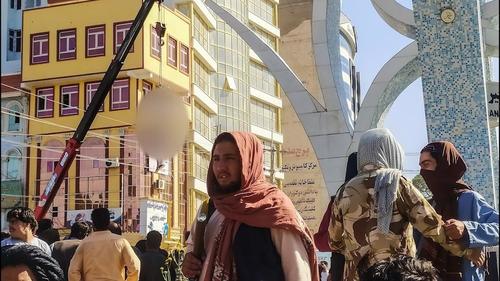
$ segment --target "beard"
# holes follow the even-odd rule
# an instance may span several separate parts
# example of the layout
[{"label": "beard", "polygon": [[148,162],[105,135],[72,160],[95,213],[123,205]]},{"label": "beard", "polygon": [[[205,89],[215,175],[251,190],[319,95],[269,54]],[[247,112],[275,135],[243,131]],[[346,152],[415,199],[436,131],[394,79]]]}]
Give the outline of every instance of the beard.
[{"label": "beard", "polygon": [[223,187],[217,182],[216,181],[215,189],[215,193],[219,195],[231,194],[241,189],[241,181],[233,181],[235,182],[231,182],[227,185]]}]

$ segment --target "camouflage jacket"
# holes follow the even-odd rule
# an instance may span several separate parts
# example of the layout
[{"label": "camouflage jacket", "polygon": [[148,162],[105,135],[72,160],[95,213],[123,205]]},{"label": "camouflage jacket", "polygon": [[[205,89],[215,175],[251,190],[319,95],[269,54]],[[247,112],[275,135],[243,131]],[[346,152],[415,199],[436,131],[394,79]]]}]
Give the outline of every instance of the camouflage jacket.
[{"label": "camouflage jacket", "polygon": [[330,245],[333,251],[345,254],[344,280],[358,280],[358,270],[364,270],[378,261],[386,259],[395,254],[402,254],[415,256],[416,252],[412,225],[426,237],[430,238],[454,254],[460,256],[464,256],[464,251],[459,244],[447,241],[443,226],[444,222],[419,191],[405,178],[401,178],[396,200],[393,205],[393,211],[389,234],[383,234],[377,230],[377,211],[375,202],[374,187],[375,179],[374,175],[367,172],[357,176],[340,188],[332,207],[332,219],[329,227]]}]

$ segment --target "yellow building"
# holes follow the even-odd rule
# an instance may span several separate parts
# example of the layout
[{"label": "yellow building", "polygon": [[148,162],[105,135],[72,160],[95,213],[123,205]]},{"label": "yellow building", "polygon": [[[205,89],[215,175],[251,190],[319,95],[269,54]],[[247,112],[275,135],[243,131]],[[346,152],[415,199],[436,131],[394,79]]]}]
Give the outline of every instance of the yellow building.
[{"label": "yellow building", "polygon": [[[78,216],[89,215],[87,210],[100,206],[108,207],[114,211],[117,218],[121,216],[124,230],[132,232],[147,230],[150,218],[145,219],[142,205],[166,204],[166,217],[154,218],[155,224],[167,222],[170,228],[169,237],[171,241],[181,241],[187,222],[187,156],[184,152],[163,163],[157,163],[140,150],[135,135],[135,126],[136,109],[142,97],[156,87],[162,84],[171,93],[185,98],[187,108],[191,92],[191,38],[190,19],[178,11],[174,11],[162,5],[161,9],[155,4],[134,43],[133,48],[127,58],[90,130],[57,195],[53,205],[47,216],[53,218],[56,227],[66,226]],[[22,87],[30,91],[28,137],[29,152],[27,190],[30,197],[29,207],[34,207],[37,199],[43,190],[65,145],[65,141],[71,137],[108,67],[125,36],[142,4],[141,0],[101,0],[97,1],[70,1],[24,11],[23,15],[22,74]],[[155,30],[158,21],[166,25],[166,33],[162,41]]]}]

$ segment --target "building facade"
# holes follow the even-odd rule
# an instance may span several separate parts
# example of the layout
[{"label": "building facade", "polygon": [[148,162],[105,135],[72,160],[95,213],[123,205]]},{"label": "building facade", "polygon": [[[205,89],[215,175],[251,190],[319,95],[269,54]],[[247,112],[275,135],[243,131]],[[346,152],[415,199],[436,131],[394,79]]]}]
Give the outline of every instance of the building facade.
[{"label": "building facade", "polygon": [[[260,59],[230,26],[206,7],[202,0],[174,0],[171,4],[191,19],[192,25],[192,43],[193,49],[192,96],[191,105],[194,123],[189,140],[189,155],[190,171],[188,183],[190,200],[189,217],[192,221],[199,205],[207,198],[206,179],[214,137],[225,131],[250,131],[258,136],[263,142],[265,151],[264,163],[267,179],[281,186],[285,175],[278,169],[281,165],[281,147],[283,140],[281,125],[281,115],[282,103],[279,85]],[[247,25],[274,49],[278,50],[280,34],[278,27],[278,1],[270,0],[233,0],[216,2]]]},{"label": "building facade", "polygon": [[28,100],[26,96],[20,88],[21,77],[20,73],[21,67],[21,47],[22,37],[21,33],[22,25],[22,10],[46,5],[46,1],[40,0],[10,0],[1,2],[1,32],[2,36],[1,41],[1,104],[2,108],[1,115],[2,140],[1,151],[2,170],[1,183],[2,205],[1,213],[2,223],[2,227],[7,228],[5,220],[6,211],[10,208],[24,204],[24,195],[26,160],[26,148],[24,145],[27,127],[27,121],[20,115],[28,113]]},{"label": "building facade", "polygon": [[[169,227],[168,238],[171,243],[180,242],[186,225],[187,159],[185,151],[161,163],[142,152],[138,144],[135,133],[136,110],[141,98],[161,85],[171,94],[184,99],[187,111],[190,93],[191,65],[190,20],[181,13],[164,6],[151,10],[112,88],[91,127],[63,183],[47,216],[53,219],[55,227],[66,227],[79,217],[88,216],[91,209],[98,207],[106,207],[114,211],[116,220],[120,222],[125,231],[145,233],[150,230],[160,228],[166,223]],[[33,208],[38,197],[43,191],[68,140],[79,123],[95,92],[109,64],[117,51],[142,4],[141,0],[127,1],[126,0],[63,2],[23,12],[22,86],[29,91],[29,126],[27,143],[29,147],[28,174],[26,192],[29,196],[28,205]],[[162,39],[156,31],[157,21],[168,27]],[[148,216],[163,208],[162,216]]]}]

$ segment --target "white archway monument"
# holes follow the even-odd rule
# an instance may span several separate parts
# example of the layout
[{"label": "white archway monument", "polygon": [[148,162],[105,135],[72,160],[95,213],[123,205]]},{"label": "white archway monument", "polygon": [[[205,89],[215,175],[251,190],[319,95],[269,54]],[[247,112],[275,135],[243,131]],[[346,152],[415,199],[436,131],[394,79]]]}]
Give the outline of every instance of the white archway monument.
[{"label": "white archway monument", "polygon": [[[353,124],[349,123],[345,105],[341,102],[340,71],[340,61],[338,32],[340,19],[340,1],[332,0],[313,0],[312,41],[317,71],[324,103],[323,105],[309,93],[293,71],[280,56],[248,27],[212,0],[206,0],[205,4],[239,34],[244,41],[252,48],[280,84],[291,103],[315,151],[329,194],[333,196],[344,180],[347,157],[352,152],[357,151],[357,145],[360,135],[369,129],[383,126],[384,118],[397,97],[413,82],[421,76],[421,70],[417,59],[418,55],[417,43],[414,41],[397,53],[381,68],[371,85],[362,103],[359,115]],[[413,11],[392,0],[371,0],[375,8],[384,20],[398,32],[410,38],[415,39],[415,24]],[[498,25],[495,26],[493,18],[498,17],[498,0],[485,3],[482,7],[483,30],[488,53],[498,55]]]}]

